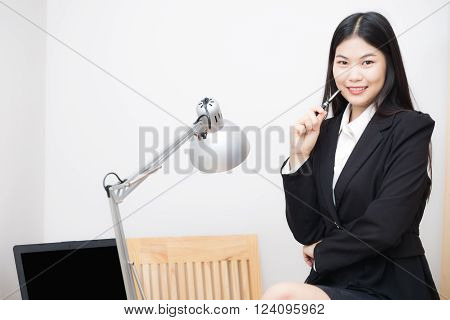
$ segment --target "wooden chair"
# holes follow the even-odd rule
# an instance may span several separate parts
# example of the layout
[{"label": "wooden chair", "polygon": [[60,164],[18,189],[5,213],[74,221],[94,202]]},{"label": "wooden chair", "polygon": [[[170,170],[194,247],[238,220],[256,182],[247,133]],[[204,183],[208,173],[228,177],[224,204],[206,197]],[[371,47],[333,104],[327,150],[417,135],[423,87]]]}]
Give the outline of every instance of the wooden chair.
[{"label": "wooden chair", "polygon": [[[127,239],[130,260],[134,262],[142,284],[146,298],[153,300],[197,300],[260,299],[261,291],[259,261],[257,239],[257,235],[232,235],[230,236],[202,236],[180,237],[150,238],[133,238]],[[142,299],[136,281],[135,282],[137,296]]]}]

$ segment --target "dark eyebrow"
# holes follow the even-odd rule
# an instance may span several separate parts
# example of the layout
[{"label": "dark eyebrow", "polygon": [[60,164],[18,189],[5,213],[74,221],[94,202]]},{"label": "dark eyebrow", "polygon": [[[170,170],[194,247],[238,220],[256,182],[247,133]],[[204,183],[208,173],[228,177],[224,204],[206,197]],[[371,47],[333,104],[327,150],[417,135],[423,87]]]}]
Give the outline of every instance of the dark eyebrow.
[{"label": "dark eyebrow", "polygon": [[377,56],[373,53],[368,53],[370,54],[366,54],[359,58],[362,59],[368,57]]},{"label": "dark eyebrow", "polygon": [[[359,58],[361,59],[372,56],[377,56],[373,53],[368,53],[370,54],[366,54]],[[344,59],[348,60],[348,58],[342,55],[339,54],[335,56],[337,57],[335,58],[340,57]]]}]

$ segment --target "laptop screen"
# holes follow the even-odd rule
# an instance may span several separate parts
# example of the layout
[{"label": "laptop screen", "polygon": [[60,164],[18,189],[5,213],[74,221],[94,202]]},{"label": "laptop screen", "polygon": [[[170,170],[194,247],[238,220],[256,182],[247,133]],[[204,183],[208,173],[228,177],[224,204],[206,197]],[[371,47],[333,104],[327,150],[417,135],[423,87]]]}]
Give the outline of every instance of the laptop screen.
[{"label": "laptop screen", "polygon": [[126,293],[123,281],[115,239],[53,243],[15,246],[14,251],[22,299],[38,300],[59,299],[126,299]]}]

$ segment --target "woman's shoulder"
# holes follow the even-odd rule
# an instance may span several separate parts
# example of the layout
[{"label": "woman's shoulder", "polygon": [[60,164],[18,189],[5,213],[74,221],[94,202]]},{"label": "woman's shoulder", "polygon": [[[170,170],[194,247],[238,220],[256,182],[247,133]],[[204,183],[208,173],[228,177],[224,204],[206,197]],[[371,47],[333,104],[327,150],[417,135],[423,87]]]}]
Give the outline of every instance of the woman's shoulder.
[{"label": "woman's shoulder", "polygon": [[397,137],[397,139],[403,140],[402,138],[408,139],[410,137],[422,133],[426,135],[431,135],[434,128],[435,122],[429,114],[416,110],[402,110],[394,115],[392,123],[394,137]]},{"label": "woman's shoulder", "polygon": [[411,129],[429,126],[434,124],[435,122],[428,113],[424,113],[418,110],[401,110],[395,114],[393,120],[394,128],[405,129],[409,128]]},{"label": "woman's shoulder", "polygon": [[396,115],[397,121],[425,121],[429,120],[434,121],[428,113],[425,113],[418,110],[400,110],[394,115]]}]

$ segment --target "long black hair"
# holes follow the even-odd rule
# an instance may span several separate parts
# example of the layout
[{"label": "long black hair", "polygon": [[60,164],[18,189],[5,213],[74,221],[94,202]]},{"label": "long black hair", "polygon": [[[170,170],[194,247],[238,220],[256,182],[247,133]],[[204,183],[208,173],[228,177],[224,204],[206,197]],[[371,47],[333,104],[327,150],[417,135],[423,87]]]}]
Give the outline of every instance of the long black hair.
[{"label": "long black hair", "polygon": [[[385,84],[373,102],[377,113],[383,116],[389,116],[399,112],[415,110],[412,102],[406,74],[400,50],[396,36],[388,20],[382,15],[376,12],[368,12],[366,13],[356,13],[349,16],[342,21],[335,30],[330,46],[329,57],[326,81],[323,99],[323,103],[338,89],[333,74],[333,67],[336,49],[343,41],[354,36],[358,36],[368,43],[382,52],[385,58],[386,64]],[[337,115],[345,110],[348,102],[342,95],[337,95],[332,103],[332,107],[333,115]],[[430,175],[432,180],[432,171],[431,160],[432,147],[430,142],[428,153]],[[431,181],[430,187],[427,193],[427,201],[431,192]]]}]

